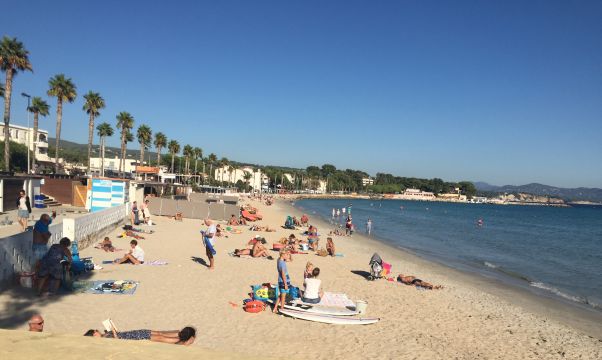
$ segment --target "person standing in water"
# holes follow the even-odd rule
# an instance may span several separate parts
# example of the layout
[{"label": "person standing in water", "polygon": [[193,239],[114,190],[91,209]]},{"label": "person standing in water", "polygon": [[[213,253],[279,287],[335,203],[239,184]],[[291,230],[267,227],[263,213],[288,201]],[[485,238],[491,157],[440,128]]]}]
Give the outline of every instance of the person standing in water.
[{"label": "person standing in water", "polygon": [[372,222],[370,218],[368,218],[366,225],[366,231],[368,235],[371,235],[372,226]]}]

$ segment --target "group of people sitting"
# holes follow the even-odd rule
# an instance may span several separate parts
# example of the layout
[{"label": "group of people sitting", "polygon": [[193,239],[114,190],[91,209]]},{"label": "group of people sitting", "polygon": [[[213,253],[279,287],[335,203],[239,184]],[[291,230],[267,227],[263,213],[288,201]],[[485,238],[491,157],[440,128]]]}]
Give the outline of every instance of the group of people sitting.
[{"label": "group of people sitting", "polygon": [[233,214],[232,213],[231,217],[228,222],[228,225],[233,226],[243,225],[247,225],[247,222],[245,218],[241,216],[238,217],[238,218]]},{"label": "group of people sitting", "polygon": [[235,249],[233,255],[241,257],[239,256],[247,255],[255,258],[264,257],[271,259],[273,258],[268,254],[268,251],[264,245],[268,242],[263,238],[255,238],[250,241],[252,248]]}]

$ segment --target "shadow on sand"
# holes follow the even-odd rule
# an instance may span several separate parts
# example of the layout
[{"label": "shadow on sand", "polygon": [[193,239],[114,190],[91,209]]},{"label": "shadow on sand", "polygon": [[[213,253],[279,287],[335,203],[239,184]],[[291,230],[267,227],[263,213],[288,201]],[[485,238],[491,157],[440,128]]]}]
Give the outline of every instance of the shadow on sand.
[{"label": "shadow on sand", "polygon": [[[48,305],[58,301],[67,296],[77,295],[77,293],[60,287],[56,294],[48,297],[41,297],[37,295],[36,289],[25,288],[15,285],[0,291],[0,295],[8,300],[0,306],[0,328],[5,329],[14,329],[24,326],[33,315],[38,314],[44,315],[42,309]],[[94,272],[90,271],[80,274],[72,280],[79,281],[89,279]]]},{"label": "shadow on sand", "polygon": [[209,264],[202,258],[193,256],[192,255],[191,260],[206,267],[209,267]]},{"label": "shadow on sand", "polygon": [[370,280],[370,272],[361,270],[351,270],[351,274],[352,273],[356,275],[364,277],[366,280]]}]

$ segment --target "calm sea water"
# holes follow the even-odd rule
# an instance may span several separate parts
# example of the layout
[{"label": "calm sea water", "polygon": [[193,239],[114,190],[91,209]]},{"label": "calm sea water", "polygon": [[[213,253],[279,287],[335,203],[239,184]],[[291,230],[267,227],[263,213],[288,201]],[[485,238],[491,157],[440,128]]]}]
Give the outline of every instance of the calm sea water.
[{"label": "calm sea water", "polygon": [[[352,200],[353,221],[358,231],[365,232],[367,219],[372,219],[372,235],[376,238],[397,247],[410,250],[419,255],[461,269],[475,271],[483,275],[495,277],[513,284],[595,308],[602,311],[602,207],[588,207],[558,208],[538,206],[510,206],[479,204],[459,204],[439,202]],[[348,207],[351,200],[300,200],[295,205],[310,214],[318,215],[332,222],[339,221],[331,217],[332,209]],[[479,218],[484,222],[478,226]]]}]

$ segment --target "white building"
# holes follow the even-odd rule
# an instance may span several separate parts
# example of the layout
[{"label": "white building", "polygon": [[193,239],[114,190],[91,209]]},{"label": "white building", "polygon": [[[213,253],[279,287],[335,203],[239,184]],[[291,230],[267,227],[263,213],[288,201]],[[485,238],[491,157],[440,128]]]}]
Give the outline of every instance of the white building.
[{"label": "white building", "polygon": [[[29,128],[17,125],[11,124],[9,126],[10,140],[20,144],[27,145],[29,142],[29,148],[32,153],[35,147],[35,160],[42,162],[54,162],[54,158],[50,158],[48,155],[48,131],[44,130],[38,128],[37,135],[37,139],[33,139],[33,128]],[[0,126],[0,141],[4,141],[4,125],[3,122]],[[58,160],[61,162],[62,158]]]},{"label": "white building", "polygon": [[[120,157],[116,156],[114,158],[106,157],[104,159],[104,166],[105,174],[107,171],[118,172],[119,170]],[[94,157],[90,159],[90,169],[92,173],[100,174],[101,168],[102,158]],[[138,161],[134,159],[126,158],[125,161],[125,166],[123,171],[127,173],[131,173],[135,171]]]},{"label": "white building", "polygon": [[367,177],[369,178],[362,178],[362,185],[365,186],[369,186],[374,185],[374,179]]},{"label": "white building", "polygon": [[267,189],[267,185],[269,184],[269,179],[266,175],[261,172],[261,169],[254,169],[250,167],[245,167],[237,169],[230,171],[229,166],[225,166],[215,169],[214,178],[215,180],[229,182],[235,184],[239,181],[245,183],[248,181],[244,178],[246,173],[250,174],[251,176],[248,182],[252,189],[259,191],[264,185],[263,190]]}]

